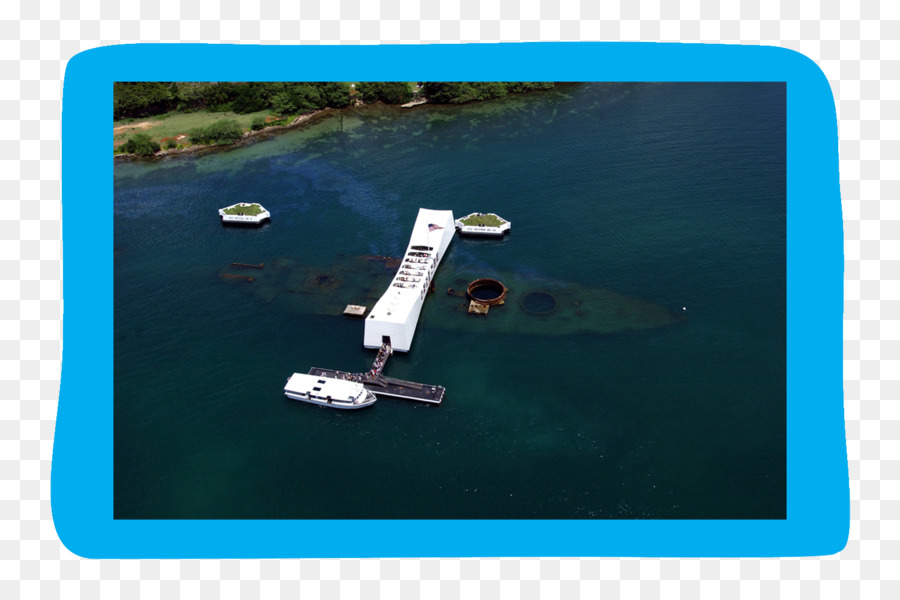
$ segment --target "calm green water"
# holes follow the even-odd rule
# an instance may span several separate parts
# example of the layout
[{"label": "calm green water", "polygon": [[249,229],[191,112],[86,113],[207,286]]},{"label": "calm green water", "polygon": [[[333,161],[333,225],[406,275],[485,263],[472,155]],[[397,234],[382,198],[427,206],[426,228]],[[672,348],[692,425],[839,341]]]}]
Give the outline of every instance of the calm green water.
[{"label": "calm green water", "polygon": [[[115,165],[115,514],[116,518],[782,518],[786,517],[785,88],[780,84],[583,84],[471,106],[350,110],[251,146],[198,156]],[[317,366],[364,371],[376,354],[362,348],[363,324],[322,311],[323,302],[354,304],[367,286],[382,290],[390,273],[358,255],[398,255],[405,249],[418,207],[499,213],[513,222],[512,234],[500,242],[455,238],[437,274],[438,293],[427,299],[411,353],[392,357],[385,371],[391,376],[443,385],[449,390],[440,408],[387,398],[362,411],[338,411],[290,401],[281,392],[287,376]],[[491,319],[450,314],[443,289],[471,276],[515,277],[520,286],[547,280],[620,294],[687,316],[687,320],[642,330],[559,335],[491,330]],[[258,229],[223,228],[215,210],[246,199],[261,202],[272,214],[272,223]],[[341,293],[305,294],[303,278],[309,272],[328,273],[342,282]],[[229,270],[232,261],[267,264],[261,272]],[[252,283],[222,279],[226,271],[259,277]]]}]

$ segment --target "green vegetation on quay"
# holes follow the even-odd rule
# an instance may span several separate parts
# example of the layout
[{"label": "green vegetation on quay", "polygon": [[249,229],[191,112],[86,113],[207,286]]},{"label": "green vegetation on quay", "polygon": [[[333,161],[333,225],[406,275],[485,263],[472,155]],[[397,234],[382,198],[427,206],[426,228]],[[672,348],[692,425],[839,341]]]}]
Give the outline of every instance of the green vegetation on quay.
[{"label": "green vegetation on quay", "polygon": [[240,204],[224,209],[223,212],[230,215],[238,215],[255,216],[263,212],[263,209],[260,204],[253,203],[249,204],[243,203],[245,204]]},{"label": "green vegetation on quay", "polygon": [[476,226],[499,227],[505,223],[506,221],[493,214],[474,214],[461,219],[460,220],[461,223],[466,226]]},{"label": "green vegetation on quay", "polygon": [[174,149],[194,145],[232,145],[248,132],[291,123],[296,117],[326,108],[343,108],[347,106],[380,102],[388,104],[402,104],[415,100],[426,100],[433,103],[459,104],[489,100],[513,93],[549,89],[555,86],[549,82],[272,82],[115,82],[114,87],[114,152],[150,156],[164,149]]}]

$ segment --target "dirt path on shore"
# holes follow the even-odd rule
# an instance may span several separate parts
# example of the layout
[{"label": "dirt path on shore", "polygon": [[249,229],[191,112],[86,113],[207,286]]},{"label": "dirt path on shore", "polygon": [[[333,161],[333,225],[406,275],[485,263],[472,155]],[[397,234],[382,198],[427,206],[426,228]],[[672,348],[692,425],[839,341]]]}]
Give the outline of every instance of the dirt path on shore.
[{"label": "dirt path on shore", "polygon": [[122,133],[131,130],[137,129],[141,130],[150,128],[153,124],[149,121],[141,122],[141,123],[125,125],[113,128],[114,134]]}]

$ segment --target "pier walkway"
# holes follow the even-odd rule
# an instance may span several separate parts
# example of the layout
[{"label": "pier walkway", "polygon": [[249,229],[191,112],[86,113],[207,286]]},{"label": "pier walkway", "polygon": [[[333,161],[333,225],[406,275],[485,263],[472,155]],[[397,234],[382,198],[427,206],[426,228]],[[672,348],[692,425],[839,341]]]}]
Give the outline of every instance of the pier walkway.
[{"label": "pier walkway", "polygon": [[310,375],[362,382],[365,388],[379,396],[386,396],[440,405],[445,393],[445,388],[441,386],[412,382],[384,376],[380,374],[375,375],[354,373],[315,367],[309,370]]},{"label": "pier walkway", "polygon": [[382,345],[373,363],[373,365],[368,374],[369,376],[374,377],[381,375],[383,371],[388,358],[393,354],[390,343],[386,342],[382,344]]}]

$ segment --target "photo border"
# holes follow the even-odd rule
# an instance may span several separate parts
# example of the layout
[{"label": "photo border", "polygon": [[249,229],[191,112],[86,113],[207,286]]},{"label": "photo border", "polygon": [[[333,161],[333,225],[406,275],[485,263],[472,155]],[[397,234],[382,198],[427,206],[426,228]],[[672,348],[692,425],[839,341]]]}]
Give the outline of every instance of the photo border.
[{"label": "photo border", "polygon": [[[839,184],[837,123],[833,97],[826,77],[814,62],[794,51],[774,47],[626,42],[507,43],[503,44],[344,46],[271,46],[180,44],[141,44],[104,47],[81,52],[67,63],[63,90],[62,141],[63,289],[64,301],[62,378],[52,460],[51,507],[58,535],[69,551],[90,558],[264,558],[538,556],[799,556],[833,554],[843,549],[849,536],[850,504],[842,387],[843,236]],[[113,520],[113,163],[108,135],[111,119],[113,81],[401,81],[430,80],[443,81],[786,82],[787,102],[787,519],[777,520]]]}]

